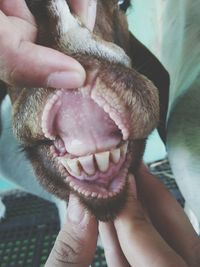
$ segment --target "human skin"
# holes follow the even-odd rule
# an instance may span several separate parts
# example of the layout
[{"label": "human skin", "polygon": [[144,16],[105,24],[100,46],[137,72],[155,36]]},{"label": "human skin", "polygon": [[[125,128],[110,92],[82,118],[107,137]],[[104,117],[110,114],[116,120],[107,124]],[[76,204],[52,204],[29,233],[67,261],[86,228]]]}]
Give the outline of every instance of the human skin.
[{"label": "human skin", "polygon": [[[200,242],[198,237],[181,207],[159,180],[149,172],[147,168],[142,164],[139,169],[137,176],[137,198],[136,198],[134,186],[132,184],[132,194],[129,190],[129,200],[125,209],[114,222],[114,224],[101,224],[100,229],[101,236],[104,240],[103,244],[111,247],[115,244],[116,249],[112,252],[107,255],[108,266],[146,266],[155,267],[178,266],[182,267],[186,266],[190,266],[194,267],[199,266],[200,262],[199,251],[200,253]],[[112,262],[117,258],[113,256],[113,252],[115,255],[125,255],[128,265],[119,264]],[[119,257],[123,260],[123,256]],[[108,241],[110,239],[110,245]]]},{"label": "human skin", "polygon": [[136,187],[133,176],[129,176],[129,191],[128,200],[126,206],[119,215],[113,222],[103,223],[98,223],[93,216],[88,213],[75,197],[71,196],[69,202],[69,212],[64,225],[58,236],[53,249],[45,266],[47,267],[54,266],[62,267],[75,266],[87,267],[91,264],[95,251],[98,232],[98,227],[105,251],[106,260],[109,267],[128,267],[132,266],[137,267],[167,267],[171,266],[188,267],[197,267],[200,263],[200,241],[184,212],[177,202],[157,178],[148,172],[145,166],[141,165],[138,174],[137,195],[136,192]]},{"label": "human skin", "polygon": [[[37,34],[37,28],[35,21],[24,0],[1,0],[0,5],[0,79],[10,85],[25,86],[64,88],[67,89],[83,86],[85,79],[85,72],[82,66],[74,59],[55,50],[34,44]],[[85,16],[84,13],[88,4],[88,0],[84,1],[75,1],[75,9],[79,14],[81,16]],[[79,2],[81,9],[79,9]]]}]

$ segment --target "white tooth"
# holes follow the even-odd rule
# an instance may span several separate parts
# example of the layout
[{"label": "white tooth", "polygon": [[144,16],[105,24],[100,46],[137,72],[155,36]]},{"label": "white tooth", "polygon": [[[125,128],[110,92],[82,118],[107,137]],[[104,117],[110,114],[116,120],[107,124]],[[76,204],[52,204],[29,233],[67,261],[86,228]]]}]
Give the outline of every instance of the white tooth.
[{"label": "white tooth", "polygon": [[75,184],[72,180],[69,185],[72,187],[76,186],[75,185]]},{"label": "white tooth", "polygon": [[119,162],[120,158],[120,148],[116,149],[115,149],[111,151],[111,157],[112,161],[116,164]]},{"label": "white tooth", "polygon": [[88,197],[92,194],[90,192],[86,191],[85,190],[84,194],[87,198]]},{"label": "white tooth", "polygon": [[128,142],[127,142],[123,144],[120,149],[121,149],[122,156],[125,156],[127,152],[128,144]]},{"label": "white tooth", "polygon": [[114,197],[115,193],[114,192],[110,192],[109,195],[109,197]]},{"label": "white tooth", "polygon": [[104,152],[96,154],[95,153],[95,158],[99,169],[100,171],[105,172],[108,170],[109,164],[109,158],[110,152]]},{"label": "white tooth", "polygon": [[65,181],[69,183],[70,182],[70,178],[68,177],[66,177]]},{"label": "white tooth", "polygon": [[104,196],[100,193],[101,194],[98,194],[97,198],[100,199],[104,198],[102,197]]},{"label": "white tooth", "polygon": [[61,161],[61,163],[65,166],[67,170],[79,176],[81,173],[78,163],[78,160],[76,159],[68,159],[62,158]]},{"label": "white tooth", "polygon": [[94,192],[93,192],[91,196],[92,197],[97,197],[98,194]]},{"label": "white tooth", "polygon": [[76,191],[78,191],[79,187],[76,185],[72,187],[74,188],[73,189]]},{"label": "white tooth", "polygon": [[80,157],[79,156],[79,161],[83,169],[87,174],[91,176],[95,174],[96,170],[95,169],[93,155],[88,155],[90,156]]},{"label": "white tooth", "polygon": [[69,167],[75,175],[80,175],[81,173],[80,166],[79,168],[78,160],[76,159],[69,159],[68,158],[67,163]]},{"label": "white tooth", "polygon": [[82,189],[80,187],[78,190],[79,195],[80,194],[82,193]]}]

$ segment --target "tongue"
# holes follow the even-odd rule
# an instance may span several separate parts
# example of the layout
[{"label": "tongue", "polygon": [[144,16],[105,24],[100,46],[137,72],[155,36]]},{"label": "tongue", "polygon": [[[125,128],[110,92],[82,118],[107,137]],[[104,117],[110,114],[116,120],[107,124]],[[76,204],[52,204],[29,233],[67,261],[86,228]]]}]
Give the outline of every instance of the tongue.
[{"label": "tongue", "polygon": [[86,90],[82,93],[84,91],[72,90],[62,91],[62,93],[59,100],[60,104],[59,108],[51,115],[53,119],[52,127],[54,128],[54,133],[62,139],[65,145],[67,152],[76,156],[80,156],[94,153],[107,150],[117,146],[121,141],[122,136],[120,131],[114,122],[105,111],[94,102],[86,91]]}]

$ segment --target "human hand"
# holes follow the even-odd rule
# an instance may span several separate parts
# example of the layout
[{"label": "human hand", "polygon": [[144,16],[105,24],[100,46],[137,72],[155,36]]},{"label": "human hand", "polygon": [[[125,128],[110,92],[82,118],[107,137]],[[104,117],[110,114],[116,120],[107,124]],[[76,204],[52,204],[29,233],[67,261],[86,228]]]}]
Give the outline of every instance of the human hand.
[{"label": "human hand", "polygon": [[67,212],[67,217],[64,224],[57,237],[56,241],[47,261],[44,267],[55,267],[53,266],[62,267],[69,267],[73,266],[82,267],[88,267],[91,263],[96,250],[97,239],[98,233],[98,224],[94,217],[81,205],[76,197],[70,194]]},{"label": "human hand", "polygon": [[[128,200],[126,206],[119,215],[113,222],[105,223],[99,222],[99,229],[105,251],[105,254],[108,266],[123,267],[128,267],[132,266],[137,267],[166,267],[170,266],[181,267],[197,267],[200,263],[200,241],[187,218],[182,209],[176,201],[158,180],[143,166],[139,169],[138,192],[138,196],[140,203],[136,198],[136,187],[132,176],[129,177],[130,188],[129,186]],[[82,206],[74,196],[70,196],[68,214],[65,225],[59,234],[53,249],[45,266],[48,267],[54,266],[63,267],[74,266],[88,267],[92,260],[96,247],[98,228],[97,222]]]},{"label": "human hand", "polygon": [[143,164],[138,173],[138,181],[137,185],[139,202],[136,198],[136,188],[133,177],[129,177],[130,187],[126,206],[119,215],[114,222],[104,223],[99,223],[99,228],[100,234],[105,251],[106,258],[108,266],[123,267],[133,266],[136,267],[166,267],[170,266],[179,267],[187,267],[185,266],[195,267],[200,266],[200,241],[197,235],[193,229],[188,219],[180,206],[158,179],[148,172]]},{"label": "human hand", "polygon": [[[85,80],[85,72],[82,66],[77,61],[70,57],[50,48],[45,47],[34,44],[37,36],[37,26],[35,21],[24,0],[1,0],[0,3],[0,80],[1,80],[11,85],[43,87],[66,88],[64,89],[76,88],[82,86]],[[84,21],[86,17],[88,2],[91,0],[74,0],[70,2],[72,10],[81,17]],[[91,22],[88,27],[92,27]]]}]

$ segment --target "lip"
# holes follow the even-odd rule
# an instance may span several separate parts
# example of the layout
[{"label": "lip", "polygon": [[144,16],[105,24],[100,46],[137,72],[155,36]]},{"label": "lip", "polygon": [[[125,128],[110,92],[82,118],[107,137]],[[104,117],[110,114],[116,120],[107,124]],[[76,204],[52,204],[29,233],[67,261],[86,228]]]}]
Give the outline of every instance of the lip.
[{"label": "lip", "polygon": [[85,180],[89,181],[104,180],[108,177],[112,177],[112,176],[117,174],[126,160],[126,156],[128,147],[128,142],[123,142],[115,148],[106,151],[100,152],[96,152],[96,153],[80,157],[75,157],[69,154],[58,157],[59,162],[63,165],[69,174],[75,177],[79,180]]},{"label": "lip", "polygon": [[[106,172],[102,172],[98,171],[96,173],[93,177],[88,176],[86,177],[82,176],[83,179],[75,177],[72,173],[69,173],[68,169],[61,162],[61,157],[57,156],[52,145],[51,150],[52,155],[56,160],[58,165],[58,169],[64,179],[64,181],[70,188],[73,191],[84,197],[91,199],[110,199],[116,196],[122,192],[126,184],[127,180],[128,169],[130,164],[130,159],[129,155],[128,146],[125,154],[124,153],[120,160],[116,165],[112,161],[109,168]],[[123,146],[126,144],[122,145]]]},{"label": "lip", "polygon": [[[64,178],[64,182],[74,191],[86,198],[99,199],[109,199],[118,195],[124,188],[126,184],[128,169],[128,155],[127,151],[129,132],[129,113],[127,113],[126,106],[118,97],[114,92],[107,95],[101,92],[101,88],[106,88],[96,76],[93,82],[88,88],[83,88],[73,91],[68,91],[61,89],[52,94],[47,101],[42,114],[42,129],[45,137],[53,141],[53,145],[51,151],[53,156],[57,162],[59,171]],[[71,139],[76,140],[76,136],[73,134],[73,130],[69,133],[68,129],[62,128],[63,132],[61,132],[61,125],[70,125],[66,120],[60,124],[54,124],[55,118],[58,120],[57,114],[64,114],[63,107],[65,106],[69,109],[70,105],[68,101],[82,99],[82,97],[89,107],[94,105],[94,109],[90,108],[90,113],[94,112],[95,116],[97,116],[97,120],[106,118],[103,122],[106,130],[102,135],[98,136],[97,133],[102,133],[102,130],[96,127],[93,120],[91,124],[95,126],[96,131],[95,136],[99,143],[94,147],[90,146],[91,144],[87,143],[88,152],[82,148],[81,152],[76,152],[79,150],[71,149],[70,144],[72,144]],[[112,157],[110,151],[119,149],[119,146],[127,143],[125,153],[120,153],[120,160],[116,163]],[[90,168],[82,163],[81,159],[92,156],[94,159],[92,166],[89,161]],[[109,167],[104,168],[107,164],[100,154],[106,154],[109,150]],[[111,138],[101,139],[104,134]],[[75,116],[69,116],[67,109],[65,112],[71,119]],[[86,128],[84,124],[80,124],[82,129]],[[81,170],[78,170],[77,165],[81,166]],[[65,132],[65,136],[59,135]],[[94,167],[96,172],[92,173]],[[78,106],[82,112],[82,107]],[[110,123],[108,128],[106,123]],[[85,136],[81,132],[81,137]],[[73,121],[79,121],[75,119]],[[78,165],[76,162],[78,159]]]},{"label": "lip", "polygon": [[[102,86],[104,86],[97,77],[94,82],[93,80],[92,86],[87,86],[84,88],[79,88],[77,92],[81,92],[82,96],[87,95],[106,113],[115,124],[121,132],[124,141],[128,140],[130,134],[129,123],[130,119],[125,106],[119,100],[116,95],[107,96],[102,94],[101,91]],[[62,100],[66,94],[73,91],[69,91],[61,89],[51,94],[44,108],[42,115],[42,122],[41,124],[43,133],[46,138],[52,140],[56,140],[56,134],[54,131],[53,122],[57,113],[61,106]],[[114,103],[111,102],[115,99]],[[52,113],[54,114],[52,117]]]},{"label": "lip", "polygon": [[124,164],[117,175],[111,179],[111,180],[108,187],[106,188],[99,183],[98,180],[94,182],[92,181],[82,181],[78,180],[72,176],[70,175],[65,171],[65,173],[67,176],[65,180],[65,183],[75,192],[84,197],[92,199],[109,199],[115,197],[122,192],[126,184],[127,175],[128,173],[128,169],[125,164]]}]

